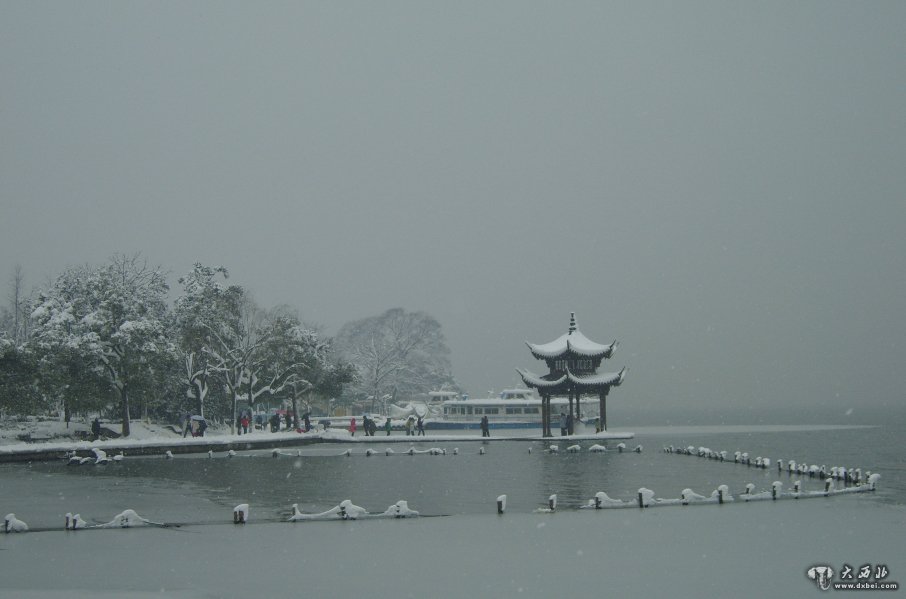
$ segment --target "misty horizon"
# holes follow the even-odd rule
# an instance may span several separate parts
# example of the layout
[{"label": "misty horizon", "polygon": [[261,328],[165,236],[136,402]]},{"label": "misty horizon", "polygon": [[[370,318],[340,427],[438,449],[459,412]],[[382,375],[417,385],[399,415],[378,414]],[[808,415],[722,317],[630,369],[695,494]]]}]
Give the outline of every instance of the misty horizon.
[{"label": "misty horizon", "polygon": [[431,314],[443,327],[457,381],[473,398],[520,383],[515,368],[545,372],[524,344],[549,342],[566,332],[573,310],[583,335],[600,343],[620,342],[601,372],[628,368],[627,381],[608,396],[615,424],[657,411],[731,409],[746,413],[820,406],[838,414],[896,407],[904,402],[898,371],[903,360],[906,224],[906,94],[901,75],[906,48],[900,29],[906,15],[903,3],[630,4],[441,3],[229,5],[201,2],[182,5],[4,3],[0,9],[0,257],[0,293],[5,300],[13,267],[22,264],[26,289],[39,287],[71,265],[104,263],[112,254],[136,252],[170,273],[170,286],[196,262],[222,266],[266,308],[286,303],[333,336],[344,323],[397,307]]}]

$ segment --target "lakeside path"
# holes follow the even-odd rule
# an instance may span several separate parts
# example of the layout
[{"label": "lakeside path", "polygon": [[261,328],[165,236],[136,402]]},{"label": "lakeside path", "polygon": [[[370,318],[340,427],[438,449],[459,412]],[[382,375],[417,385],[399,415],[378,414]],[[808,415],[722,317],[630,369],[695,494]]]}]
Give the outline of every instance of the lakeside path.
[{"label": "lakeside path", "polygon": [[96,441],[57,441],[37,443],[20,443],[0,446],[0,463],[58,460],[74,452],[81,457],[93,457],[92,449],[104,450],[110,458],[119,451],[131,456],[142,455],[162,455],[169,451],[174,454],[180,454],[255,450],[310,445],[324,443],[368,444],[401,443],[418,444],[442,442],[485,442],[542,441],[553,443],[587,441],[601,442],[633,439],[634,432],[609,432],[545,438],[539,435],[515,435],[484,437],[477,435],[443,435],[407,436],[402,434],[352,437],[346,430],[335,429],[325,431],[305,433],[287,432],[278,433],[256,432],[244,435],[214,434],[201,438],[189,438],[160,436],[138,439],[115,439]]}]

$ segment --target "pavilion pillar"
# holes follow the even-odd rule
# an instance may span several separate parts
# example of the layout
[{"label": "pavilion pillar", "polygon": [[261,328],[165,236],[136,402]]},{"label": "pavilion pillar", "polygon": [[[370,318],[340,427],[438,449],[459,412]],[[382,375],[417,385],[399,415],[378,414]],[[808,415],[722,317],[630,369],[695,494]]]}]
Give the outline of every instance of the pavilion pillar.
[{"label": "pavilion pillar", "polygon": [[607,431],[606,403],[606,398],[610,388],[608,386],[601,391],[599,395],[599,418],[602,432]]},{"label": "pavilion pillar", "polygon": [[550,403],[550,394],[542,395],[542,399],[543,437],[552,437],[550,426],[550,415],[551,410]]},{"label": "pavilion pillar", "polygon": [[582,416],[581,411],[581,393],[578,391],[576,391],[576,420],[581,419]]},{"label": "pavilion pillar", "polygon": [[577,403],[578,399],[578,395],[575,391],[571,390],[569,396],[569,424],[567,432],[568,435],[572,435],[574,432],[576,419],[573,401],[575,398]]}]

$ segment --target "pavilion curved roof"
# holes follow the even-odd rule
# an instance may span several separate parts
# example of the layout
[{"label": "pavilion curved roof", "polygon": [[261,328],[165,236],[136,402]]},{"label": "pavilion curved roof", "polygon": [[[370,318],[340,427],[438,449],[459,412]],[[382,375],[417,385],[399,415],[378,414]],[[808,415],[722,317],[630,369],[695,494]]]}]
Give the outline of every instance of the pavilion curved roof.
[{"label": "pavilion curved roof", "polygon": [[617,386],[621,384],[625,377],[626,369],[625,366],[622,370],[616,373],[604,373],[587,376],[579,376],[567,370],[566,377],[570,382],[577,386],[584,387],[599,387],[603,385]]},{"label": "pavilion curved roof", "polygon": [[567,381],[568,375],[565,374],[556,379],[550,380],[546,379],[539,375],[523,369],[516,368],[517,373],[521,376],[526,385],[536,388],[552,388],[560,385]]},{"label": "pavilion curved roof", "polygon": [[617,344],[616,340],[608,345],[599,344],[590,340],[577,329],[563,335],[554,341],[544,344],[534,344],[526,342],[534,357],[538,359],[550,359],[557,358],[570,353],[584,357],[603,358],[610,358]]},{"label": "pavilion curved roof", "polygon": [[553,389],[564,385],[569,386],[592,388],[596,389],[605,386],[618,386],[623,382],[626,372],[625,366],[621,371],[614,373],[606,373],[581,376],[568,371],[556,379],[548,379],[526,370],[517,368],[517,372],[522,378],[525,384],[531,387],[541,389]]}]

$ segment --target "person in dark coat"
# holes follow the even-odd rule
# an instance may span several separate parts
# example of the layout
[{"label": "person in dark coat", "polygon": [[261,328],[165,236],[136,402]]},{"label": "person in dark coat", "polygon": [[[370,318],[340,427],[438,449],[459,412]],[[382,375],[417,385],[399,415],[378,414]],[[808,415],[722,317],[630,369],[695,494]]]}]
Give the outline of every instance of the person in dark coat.
[{"label": "person in dark coat", "polygon": [[483,415],[480,422],[480,426],[482,434],[482,437],[490,437],[489,428],[489,422],[487,416]]},{"label": "person in dark coat", "polygon": [[285,426],[286,430],[288,430],[292,429],[292,416],[289,410],[288,409],[285,413]]},{"label": "person in dark coat", "polygon": [[309,432],[311,430],[310,421],[310,413],[306,412],[303,416],[304,430],[305,432]]},{"label": "person in dark coat", "polygon": [[99,419],[96,417],[93,421],[91,425],[91,429],[94,441],[98,440],[100,436],[101,428]]},{"label": "person in dark coat", "polygon": [[391,435],[392,423],[390,417],[388,416],[385,421],[385,423],[384,427],[386,432],[386,436],[390,436]]},{"label": "person in dark coat", "polygon": [[419,416],[416,423],[417,429],[417,436],[425,436],[424,424],[423,419],[421,416]]},{"label": "person in dark coat", "polygon": [[561,412],[560,416],[559,425],[560,423],[561,436],[566,436],[568,431],[567,426],[567,418],[564,412]]},{"label": "person in dark coat", "polygon": [[191,417],[188,411],[185,415],[185,420],[184,433],[183,437],[185,438],[187,436],[191,429]]}]

